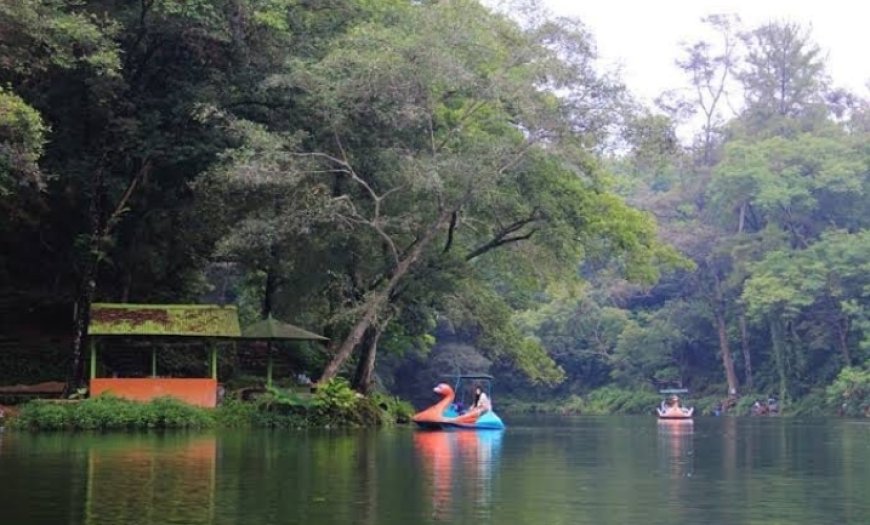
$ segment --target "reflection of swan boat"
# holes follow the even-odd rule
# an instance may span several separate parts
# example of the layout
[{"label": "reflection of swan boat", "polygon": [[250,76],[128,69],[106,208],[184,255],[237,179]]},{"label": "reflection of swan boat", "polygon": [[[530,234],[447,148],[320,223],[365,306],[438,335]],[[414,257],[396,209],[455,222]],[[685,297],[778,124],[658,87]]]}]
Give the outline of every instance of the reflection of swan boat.
[{"label": "reflection of swan boat", "polygon": [[694,411],[694,407],[683,407],[680,402],[679,398],[676,394],[683,394],[689,391],[685,389],[666,389],[659,392],[668,396],[656,410],[659,419],[672,420],[691,420]]},{"label": "reflection of swan boat", "polygon": [[669,473],[672,478],[677,479],[691,476],[693,469],[693,460],[694,456],[693,441],[694,427],[692,419],[687,418],[681,419],[661,419],[657,420],[660,464],[662,470]]},{"label": "reflection of swan boat", "polygon": [[492,377],[485,375],[461,375],[456,377],[456,389],[445,383],[440,383],[433,390],[443,397],[438,403],[418,413],[413,417],[413,421],[421,428],[436,430],[455,429],[486,430],[500,430],[506,427],[497,414],[492,409],[482,410],[474,408],[463,410],[464,402],[456,400],[456,391],[459,391],[463,380],[473,380],[490,398]]},{"label": "reflection of swan boat", "polygon": [[459,494],[470,494],[474,496],[476,511],[488,514],[492,509],[492,480],[497,469],[503,432],[495,431],[483,432],[416,432],[413,437],[414,445],[426,476],[430,481],[428,488],[431,497],[433,517],[438,521],[458,521],[456,513],[461,511],[459,505],[463,498],[455,498]]}]

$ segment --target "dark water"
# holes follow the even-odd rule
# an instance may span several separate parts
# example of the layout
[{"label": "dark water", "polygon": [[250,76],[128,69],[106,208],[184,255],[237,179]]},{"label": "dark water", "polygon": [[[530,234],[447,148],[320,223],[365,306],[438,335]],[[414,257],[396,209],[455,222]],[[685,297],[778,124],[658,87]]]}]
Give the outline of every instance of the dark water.
[{"label": "dark water", "polygon": [[85,435],[0,434],[0,525],[63,524],[369,524],[460,523],[545,524],[870,524],[870,422],[835,420],[698,418],[692,426],[681,424],[662,425],[650,417],[615,418],[527,419],[508,418],[507,432],[415,432],[410,429],[335,432],[246,432]]}]

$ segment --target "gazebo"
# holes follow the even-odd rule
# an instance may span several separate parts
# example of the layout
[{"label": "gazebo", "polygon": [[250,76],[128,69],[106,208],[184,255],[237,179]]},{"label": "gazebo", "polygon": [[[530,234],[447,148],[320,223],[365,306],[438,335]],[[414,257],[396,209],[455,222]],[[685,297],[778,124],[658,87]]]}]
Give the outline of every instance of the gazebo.
[{"label": "gazebo", "polygon": [[[191,404],[206,407],[215,407],[217,402],[217,343],[221,341],[233,341],[241,336],[236,306],[206,305],[157,305],[96,303],[92,305],[88,332],[90,352],[90,396],[108,392],[127,399],[146,401],[163,396],[171,396]],[[105,378],[97,377],[97,365],[99,342],[110,338],[147,337],[153,341],[201,340],[209,351],[209,376],[191,378],[161,377],[157,376],[158,350],[151,344],[151,377],[117,377]]]},{"label": "gazebo", "polygon": [[267,318],[252,324],[243,329],[241,335],[243,339],[267,341],[267,386],[272,386],[273,359],[272,348],[272,342],[279,341],[328,341],[329,339],[291,324],[273,318],[270,314]]}]

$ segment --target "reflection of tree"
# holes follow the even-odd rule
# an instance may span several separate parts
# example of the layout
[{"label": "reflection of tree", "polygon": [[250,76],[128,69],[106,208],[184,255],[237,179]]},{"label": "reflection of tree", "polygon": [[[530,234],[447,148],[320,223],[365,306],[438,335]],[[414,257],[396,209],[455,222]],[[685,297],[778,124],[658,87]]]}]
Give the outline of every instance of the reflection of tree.
[{"label": "reflection of tree", "polygon": [[363,499],[358,523],[365,524],[378,524],[377,505],[379,490],[378,475],[376,459],[377,455],[376,436],[375,432],[361,432],[358,437],[357,470],[359,477],[359,483]]},{"label": "reflection of tree", "polygon": [[[477,518],[490,518],[492,513],[492,479],[498,464],[498,459],[503,431],[476,431],[440,432],[415,432],[414,439],[415,447],[422,460],[424,471],[431,481],[430,489],[432,505],[432,517],[437,520],[452,519],[457,511],[459,502],[472,501]],[[459,494],[455,502],[453,497],[454,493]]]},{"label": "reflection of tree", "polygon": [[162,440],[123,440],[123,447],[115,448],[109,446],[89,449],[85,510],[85,521],[87,525],[123,523],[127,525],[159,523],[211,524],[214,519],[214,503],[216,442],[214,436],[182,440],[168,444]]}]

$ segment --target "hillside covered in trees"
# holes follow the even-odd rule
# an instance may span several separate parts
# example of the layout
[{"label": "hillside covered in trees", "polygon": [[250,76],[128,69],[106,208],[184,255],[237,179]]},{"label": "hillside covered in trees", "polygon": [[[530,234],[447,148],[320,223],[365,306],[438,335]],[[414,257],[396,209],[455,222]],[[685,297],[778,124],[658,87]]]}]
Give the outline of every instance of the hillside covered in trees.
[{"label": "hillside covered in trees", "polygon": [[[62,378],[79,383],[89,307],[95,301],[142,303],[217,302],[238,304],[245,323],[273,314],[329,336],[329,347],[306,346],[291,354],[285,368],[323,380],[343,374],[364,394],[378,387],[410,398],[425,393],[438,373],[493,371],[508,398],[593,410],[634,410],[662,385],[682,385],[713,399],[774,396],[802,411],[870,412],[870,102],[833,84],[825,71],[824,56],[808,29],[785,21],[744,28],[733,15],[708,17],[718,39],[673,50],[690,88],[664,93],[653,108],[637,102],[614,75],[597,66],[593,34],[579,21],[545,16],[533,2],[491,7],[475,1],[265,0],[116,1],[0,0],[0,384]],[[238,355],[222,356],[222,381],[242,373]]]}]

